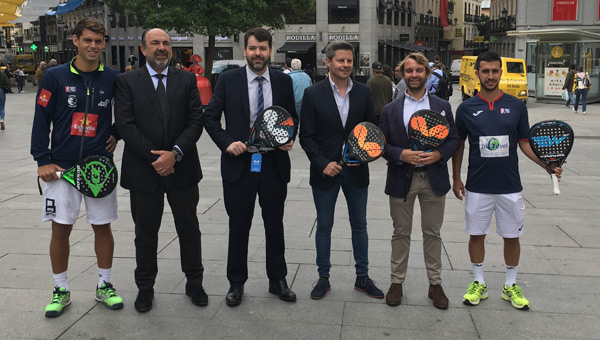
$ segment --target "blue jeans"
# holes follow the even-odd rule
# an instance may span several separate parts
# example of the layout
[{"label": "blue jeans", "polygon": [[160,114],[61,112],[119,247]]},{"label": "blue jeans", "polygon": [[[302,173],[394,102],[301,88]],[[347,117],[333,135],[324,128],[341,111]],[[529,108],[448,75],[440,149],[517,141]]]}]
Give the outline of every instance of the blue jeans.
[{"label": "blue jeans", "polygon": [[6,95],[2,89],[0,89],[0,120],[4,120],[5,116],[5,109]]},{"label": "blue jeans", "polygon": [[356,187],[349,172],[347,167],[344,167],[341,173],[337,176],[336,181],[331,188],[324,190],[312,189],[314,201],[317,213],[317,228],[315,240],[317,254],[316,263],[318,267],[319,276],[328,278],[331,266],[330,258],[331,242],[331,233],[334,221],[334,216],[336,201],[341,187],[344,193],[347,203],[352,236],[352,242],[356,273],[359,276],[368,274],[368,239],[366,215],[366,209],[368,197],[368,187],[360,188]]},{"label": "blue jeans", "polygon": [[586,99],[588,91],[587,89],[577,89],[575,92],[576,99],[575,97],[575,100],[574,109],[577,113],[580,97],[581,95],[582,101],[582,112],[586,112]]},{"label": "blue jeans", "polygon": [[573,92],[567,90],[568,95],[568,99],[566,103],[566,106],[570,106],[568,105],[573,104],[574,106],[575,101]]}]

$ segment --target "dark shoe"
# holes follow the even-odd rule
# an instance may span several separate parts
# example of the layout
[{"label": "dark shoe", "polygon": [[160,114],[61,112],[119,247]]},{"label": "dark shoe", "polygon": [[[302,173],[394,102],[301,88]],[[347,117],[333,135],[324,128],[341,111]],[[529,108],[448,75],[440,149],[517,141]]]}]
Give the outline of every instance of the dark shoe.
[{"label": "dark shoe", "polygon": [[138,293],[137,297],[134,303],[135,308],[138,312],[142,313],[147,312],[152,309],[152,303],[154,296],[154,290],[152,289],[141,289]]},{"label": "dark shoe", "polygon": [[397,306],[401,304],[401,299],[403,295],[403,291],[402,284],[400,283],[392,283],[386,295],[386,303],[390,306]]},{"label": "dark shoe", "polygon": [[208,302],[208,297],[206,293],[201,285],[186,285],[186,295],[190,296],[193,304],[199,306],[207,306]]},{"label": "dark shoe", "polygon": [[313,289],[310,294],[311,299],[316,300],[322,299],[331,288],[330,289],[330,284],[328,278],[322,277],[320,277],[316,283]]},{"label": "dark shoe", "polygon": [[285,301],[292,302],[296,301],[296,294],[290,290],[285,279],[278,281],[273,281],[269,283],[269,293],[278,295],[281,300]]},{"label": "dark shoe", "polygon": [[435,285],[431,285],[430,283],[428,294],[429,298],[433,300],[433,305],[438,308],[441,309],[447,309],[448,307],[449,301],[443,290],[441,284]]},{"label": "dark shoe", "polygon": [[236,306],[240,304],[242,300],[242,297],[244,293],[244,289],[243,285],[232,285],[229,290],[226,296],[226,304],[229,306]]},{"label": "dark shoe", "polygon": [[375,282],[365,275],[366,276],[357,276],[355,284],[355,289],[362,292],[371,297],[380,299],[384,298],[384,294],[380,289],[375,286]]}]

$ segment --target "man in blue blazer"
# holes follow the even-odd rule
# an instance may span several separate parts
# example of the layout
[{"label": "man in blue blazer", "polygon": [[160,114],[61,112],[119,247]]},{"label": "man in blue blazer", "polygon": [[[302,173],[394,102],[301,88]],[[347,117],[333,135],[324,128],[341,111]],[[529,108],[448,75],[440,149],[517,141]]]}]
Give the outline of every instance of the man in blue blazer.
[{"label": "man in blue blazer", "polygon": [[[391,285],[386,296],[386,304],[393,306],[399,305],[403,294],[402,289],[406,274],[409,255],[414,203],[418,196],[421,209],[421,224],[423,235],[423,249],[428,278],[430,283],[428,295],[432,300],[435,307],[443,309],[448,308],[448,300],[441,286],[441,271],[442,267],[440,230],[442,225],[445,205],[445,195],[450,189],[447,161],[453,156],[460,143],[449,103],[427,92],[424,86],[431,73],[427,60],[421,53],[410,53],[400,65],[400,72],[407,83],[408,89],[399,99],[384,107],[379,125],[386,138],[386,144],[384,157],[388,162],[388,169],[385,193],[389,195],[390,209],[394,230],[391,243],[392,247],[391,264]],[[449,135],[445,142],[436,150],[430,152],[412,151],[407,132],[408,121],[413,113],[423,109],[430,109],[440,113],[447,118],[450,125]],[[412,166],[416,166],[412,176],[406,176]]]},{"label": "man in blue blazer", "polygon": [[311,299],[322,299],[330,288],[329,278],[331,265],[330,261],[331,231],[333,226],[335,206],[340,188],[342,188],[347,202],[352,233],[352,240],[357,278],[355,284],[356,289],[376,298],[383,298],[383,292],[377,288],[368,275],[368,240],[366,216],[366,208],[368,196],[369,172],[367,165],[341,167],[337,163],[340,159],[345,140],[354,127],[359,123],[364,121],[375,122],[374,108],[369,88],[364,84],[353,82],[350,78],[353,68],[353,46],[343,41],[329,43],[325,52],[329,75],[326,79],[306,89],[303,97],[300,134],[300,142],[310,161],[310,183],[317,214],[317,231],[315,237],[319,278],[311,294]]},{"label": "man in blue blazer", "polygon": [[[257,193],[262,210],[266,239],[266,264],[269,281],[269,292],[278,295],[282,301],[296,301],[296,295],[289,288],[286,281],[287,269],[285,259],[284,228],[283,224],[284,204],[287,193],[287,184],[290,180],[290,162],[288,151],[292,149],[293,141],[277,149],[250,150],[243,142],[249,139],[251,128],[258,115],[263,109],[273,105],[283,107],[291,114],[296,125],[298,121],[295,106],[292,80],[288,75],[269,69],[267,65],[272,49],[272,35],[263,28],[255,28],[246,32],[244,39],[244,54],[248,64],[244,67],[223,73],[218,79],[213,96],[204,114],[204,126],[216,145],[222,150],[221,167],[225,208],[229,217],[229,239],[227,272],[230,288],[226,297],[226,304],[230,306],[238,306],[242,300],[244,284],[248,277],[247,261],[249,236]],[[251,163],[260,157],[260,168],[251,168]],[[221,126],[221,118],[224,111],[226,128]]]}]

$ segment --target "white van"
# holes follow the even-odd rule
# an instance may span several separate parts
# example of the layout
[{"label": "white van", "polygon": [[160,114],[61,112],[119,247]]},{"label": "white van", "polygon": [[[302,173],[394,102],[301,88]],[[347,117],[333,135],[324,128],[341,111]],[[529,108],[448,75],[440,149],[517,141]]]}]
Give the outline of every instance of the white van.
[{"label": "white van", "polygon": [[461,67],[462,59],[456,59],[452,61],[451,66],[450,68],[452,81],[458,81],[460,78]]}]

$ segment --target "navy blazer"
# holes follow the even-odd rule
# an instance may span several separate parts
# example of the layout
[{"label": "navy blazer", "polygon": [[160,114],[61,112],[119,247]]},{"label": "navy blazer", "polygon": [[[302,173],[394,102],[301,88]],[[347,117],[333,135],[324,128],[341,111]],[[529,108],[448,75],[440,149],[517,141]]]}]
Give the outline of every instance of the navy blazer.
[{"label": "navy blazer", "polygon": [[[227,155],[225,151],[230,144],[236,141],[248,141],[250,134],[250,113],[248,87],[246,66],[225,72],[219,77],[212,97],[204,113],[204,127],[215,143],[222,150],[221,161],[221,173],[223,180],[235,184],[239,179],[243,170],[245,161],[250,161],[241,155],[236,157]],[[292,81],[288,75],[269,68],[268,70],[271,82],[272,94],[272,103],[285,109],[290,113],[296,125],[298,124],[298,116],[296,112]],[[287,184],[290,180],[290,173],[291,165],[288,152],[277,149],[275,151],[280,178]],[[221,124],[221,118],[224,111],[225,115],[225,130]]]},{"label": "navy blazer", "polygon": [[[354,81],[349,96],[350,101],[348,117],[345,127],[343,126],[329,79],[329,77],[306,89],[304,94],[301,111],[300,142],[310,161],[310,185],[317,189],[324,190],[332,186],[336,179],[322,174],[327,164],[333,161],[338,162],[341,158],[342,148],[349,134],[358,123],[365,121],[375,123],[374,107],[369,88],[364,84]],[[348,167],[354,182],[360,188],[369,185],[369,173],[367,163],[356,167]]]},{"label": "navy blazer", "polygon": [[202,106],[194,74],[169,66],[167,80],[167,113],[165,118],[160,111],[160,104],[151,78],[146,66],[136,70],[120,74],[116,80],[115,103],[115,119],[117,130],[125,142],[122,163],[121,184],[124,188],[141,192],[154,192],[162,180],[151,164],[157,159],[156,155],[151,154],[150,150],[170,150],[177,144],[184,154],[182,161],[175,164],[175,172],[172,176],[174,185],[180,188],[186,188],[199,182],[202,176],[196,143],[202,134]]},{"label": "navy blazer", "polygon": [[[406,178],[411,164],[402,162],[400,156],[404,149],[410,149],[410,144],[404,120],[404,103],[405,95],[403,94],[400,98],[385,106],[380,119],[380,127],[386,138],[385,152],[383,156],[388,162],[388,167],[385,193],[393,197],[404,198],[410,189],[412,178]],[[438,149],[442,155],[441,160],[426,167],[427,172],[432,191],[439,196],[445,195],[451,188],[448,171],[447,162],[457,150],[460,144],[458,132],[455,125],[450,103],[446,101],[428,93],[431,110],[441,113],[443,110],[450,126],[450,132],[446,140]]]}]

